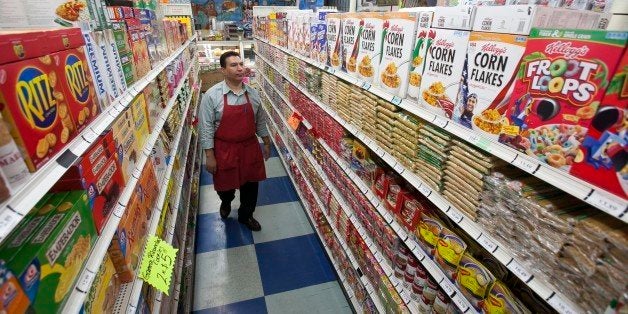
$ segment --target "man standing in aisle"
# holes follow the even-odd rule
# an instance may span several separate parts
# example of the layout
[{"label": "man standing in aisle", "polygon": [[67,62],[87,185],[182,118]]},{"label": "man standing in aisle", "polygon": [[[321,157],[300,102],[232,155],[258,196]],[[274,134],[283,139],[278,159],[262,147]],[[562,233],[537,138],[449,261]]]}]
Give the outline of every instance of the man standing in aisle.
[{"label": "man standing in aisle", "polygon": [[[231,211],[231,202],[235,196],[235,189],[240,189],[240,207],[238,211],[238,221],[253,231],[260,231],[261,227],[258,221],[254,219],[252,215],[257,203],[258,183],[266,178],[264,159],[268,159],[270,155],[270,139],[266,124],[266,115],[261,106],[261,100],[257,91],[242,83],[246,70],[238,53],[229,51],[222,54],[220,58],[221,70],[225,79],[212,87],[203,95],[199,112],[200,122],[200,139],[202,148],[206,156],[206,165],[208,172],[213,174],[214,186],[221,200],[220,214],[223,219],[227,218]],[[264,143],[263,153],[258,142],[257,136],[261,137]]]}]

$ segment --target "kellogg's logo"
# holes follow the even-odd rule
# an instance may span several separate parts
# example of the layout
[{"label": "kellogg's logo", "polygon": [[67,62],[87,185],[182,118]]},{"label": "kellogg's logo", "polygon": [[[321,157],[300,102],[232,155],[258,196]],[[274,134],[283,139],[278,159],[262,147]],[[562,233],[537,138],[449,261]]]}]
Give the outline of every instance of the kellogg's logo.
[{"label": "kellogg's logo", "polygon": [[65,62],[65,74],[71,93],[78,102],[85,103],[89,98],[89,84],[86,75],[85,66],[80,58],[73,54],[69,54]]},{"label": "kellogg's logo", "polygon": [[563,55],[568,59],[572,59],[578,57],[582,57],[586,56],[590,49],[586,45],[581,47],[572,47],[572,42],[566,42],[556,41],[546,46],[545,53],[552,54],[559,54]]},{"label": "kellogg's logo", "polygon": [[[52,126],[57,117],[57,102],[53,94],[53,84],[51,84],[51,79],[48,74],[35,67],[29,67],[24,69],[19,73],[16,85],[16,93],[19,103],[20,109],[24,117],[32,128],[46,129]],[[56,85],[56,75],[53,80]]]}]

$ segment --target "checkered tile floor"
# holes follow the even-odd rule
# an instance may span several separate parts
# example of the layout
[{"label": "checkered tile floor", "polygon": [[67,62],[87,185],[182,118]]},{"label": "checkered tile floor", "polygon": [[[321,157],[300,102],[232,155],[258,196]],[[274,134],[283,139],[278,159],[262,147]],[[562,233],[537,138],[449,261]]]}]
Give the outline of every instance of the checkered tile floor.
[{"label": "checkered tile floor", "polygon": [[340,287],[333,269],[300,203],[296,192],[273,146],[272,156],[266,163],[267,180],[260,183],[258,205],[254,215],[263,227],[261,232],[252,232],[237,222],[237,209],[239,205],[239,193],[233,203],[231,216],[225,221],[218,216],[220,201],[214,189],[211,175],[205,171],[201,173],[200,211],[197,224],[196,269],[194,295],[194,313],[350,313],[351,309]]}]

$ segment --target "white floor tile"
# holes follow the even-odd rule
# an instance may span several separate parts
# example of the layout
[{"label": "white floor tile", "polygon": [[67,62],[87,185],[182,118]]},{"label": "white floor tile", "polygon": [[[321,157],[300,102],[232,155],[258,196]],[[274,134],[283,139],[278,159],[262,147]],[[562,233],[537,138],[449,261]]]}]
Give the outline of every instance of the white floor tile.
[{"label": "white floor tile", "polygon": [[267,178],[280,177],[287,176],[287,174],[279,157],[273,157],[268,159],[265,163],[266,169],[266,174]]},{"label": "white floor tile", "polygon": [[255,243],[260,243],[277,240],[309,234],[314,232],[302,207],[300,202],[289,202],[257,207],[254,213],[254,217],[259,221],[262,226],[262,232],[253,232],[253,238]]},{"label": "white floor tile", "polygon": [[352,313],[351,308],[346,299],[338,283],[336,281],[307,287],[267,296],[265,297],[268,313],[274,314],[279,313]]},{"label": "white floor tile", "polygon": [[[203,214],[214,213],[219,212],[221,202],[216,191],[214,189],[214,184],[210,185],[200,186],[200,195],[199,210],[199,214]],[[237,211],[240,205],[239,190],[236,190],[235,197],[232,203],[232,213]]]}]

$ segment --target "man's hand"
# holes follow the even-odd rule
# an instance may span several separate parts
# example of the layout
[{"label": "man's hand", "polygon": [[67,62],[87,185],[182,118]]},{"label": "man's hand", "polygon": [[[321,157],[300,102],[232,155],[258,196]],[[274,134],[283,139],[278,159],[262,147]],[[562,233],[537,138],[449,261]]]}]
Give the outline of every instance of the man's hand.
[{"label": "man's hand", "polygon": [[208,172],[214,174],[215,174],[216,170],[216,161],[215,156],[213,152],[213,150],[207,150],[206,153],[206,167]]},{"label": "man's hand", "polygon": [[270,143],[266,144],[266,142],[263,146],[263,155],[265,160],[268,160],[270,157]]}]

